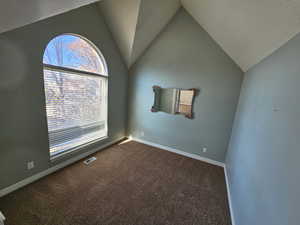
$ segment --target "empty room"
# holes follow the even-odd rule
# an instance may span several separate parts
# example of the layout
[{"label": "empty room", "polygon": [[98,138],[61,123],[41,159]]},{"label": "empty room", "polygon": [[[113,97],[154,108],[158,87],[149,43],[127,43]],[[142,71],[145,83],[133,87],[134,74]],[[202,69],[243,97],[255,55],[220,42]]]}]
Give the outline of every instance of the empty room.
[{"label": "empty room", "polygon": [[0,0],[0,225],[300,225],[300,137],[300,104],[300,0],[73,0],[26,0]]}]

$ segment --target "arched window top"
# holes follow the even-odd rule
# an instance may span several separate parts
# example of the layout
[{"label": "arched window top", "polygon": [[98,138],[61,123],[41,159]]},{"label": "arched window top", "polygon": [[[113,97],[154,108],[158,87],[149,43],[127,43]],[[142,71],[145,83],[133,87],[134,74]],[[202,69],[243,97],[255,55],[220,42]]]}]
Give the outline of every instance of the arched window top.
[{"label": "arched window top", "polygon": [[80,36],[68,34],[64,34],[56,37],[50,41],[46,48],[43,59],[43,64],[52,66],[72,69],[80,71],[88,72],[107,76],[108,74],[107,66],[104,58],[100,51],[90,42]]}]

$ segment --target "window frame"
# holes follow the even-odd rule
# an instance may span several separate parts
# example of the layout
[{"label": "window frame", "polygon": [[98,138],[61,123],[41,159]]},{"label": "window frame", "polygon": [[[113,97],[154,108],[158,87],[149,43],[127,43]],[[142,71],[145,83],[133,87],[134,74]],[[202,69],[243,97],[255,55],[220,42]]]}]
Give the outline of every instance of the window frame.
[{"label": "window frame", "polygon": [[[45,102],[45,108],[47,128],[48,140],[48,150],[51,162],[59,159],[75,152],[85,150],[83,149],[87,147],[105,139],[109,138],[109,129],[108,122],[109,120],[108,111],[109,87],[108,89],[109,83],[109,76],[108,67],[105,59],[102,53],[95,44],[86,38],[81,36],[82,35],[68,33],[64,33],[54,37],[48,42],[43,55],[44,56],[46,50],[50,42],[54,39],[64,35],[69,35],[77,37],[87,42],[97,53],[99,57],[104,68],[105,74],[86,71],[65,67],[42,63],[43,67],[43,81],[45,84],[44,75],[46,70],[57,72],[63,72],[70,73],[74,75],[83,76],[92,76],[104,78],[105,86],[104,84],[105,90],[102,92],[105,93],[104,99],[105,101],[105,106],[106,106],[104,111],[106,115],[105,127],[106,129],[106,135],[104,136],[88,142],[63,151],[56,154],[51,154],[51,150],[49,136],[48,116],[46,108],[47,108],[46,101]],[[44,85],[44,95],[46,98],[46,91]]]}]

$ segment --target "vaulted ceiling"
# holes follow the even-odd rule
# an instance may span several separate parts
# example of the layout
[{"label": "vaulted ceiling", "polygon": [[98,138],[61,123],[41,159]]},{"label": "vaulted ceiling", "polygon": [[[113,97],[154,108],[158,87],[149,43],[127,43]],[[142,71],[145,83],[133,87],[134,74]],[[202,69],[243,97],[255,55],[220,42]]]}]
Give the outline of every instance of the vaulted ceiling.
[{"label": "vaulted ceiling", "polygon": [[[126,62],[129,68],[139,58],[152,42],[170,21],[182,5],[194,18],[212,37],[237,64],[245,71],[252,67],[274,51],[280,47],[300,31],[300,0],[188,0],[102,0],[98,4]],[[0,33],[35,22],[42,19],[62,13],[100,0],[26,0],[26,4],[20,0],[11,0],[7,1],[0,1]]]},{"label": "vaulted ceiling", "polygon": [[245,71],[252,67],[274,51],[280,47],[295,35],[300,32],[300,0],[208,0],[182,0],[183,5],[198,22],[214,39],[237,64]]},{"label": "vaulted ceiling", "polygon": [[[121,39],[129,31],[131,35],[128,41],[126,56],[123,54],[128,66],[131,66],[155,38],[169,21],[181,5],[191,14],[194,18],[212,37],[235,62],[245,71],[252,67],[274,51],[280,47],[295,35],[300,32],[300,0],[197,0],[108,0],[103,0],[99,4],[106,17],[116,39]],[[127,5],[136,1],[135,7],[127,8],[123,15],[118,12],[121,3]],[[130,14],[135,15],[130,27],[126,27],[125,21],[127,21]],[[121,43],[121,49],[125,47]]]},{"label": "vaulted ceiling", "polygon": [[128,66],[129,67],[138,59],[149,45],[168,23],[180,7],[180,0],[104,0],[99,3],[99,6],[108,24]]},{"label": "vaulted ceiling", "polygon": [[24,0],[26,1],[18,0],[0,0],[0,33],[14,29],[37,21],[71,10],[90,3],[96,2],[99,0]]}]

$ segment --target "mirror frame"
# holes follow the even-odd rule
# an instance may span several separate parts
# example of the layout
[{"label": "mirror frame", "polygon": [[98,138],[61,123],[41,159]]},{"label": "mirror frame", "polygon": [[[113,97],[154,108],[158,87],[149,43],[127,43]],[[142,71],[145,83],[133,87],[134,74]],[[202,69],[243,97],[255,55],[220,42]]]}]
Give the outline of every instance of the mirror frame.
[{"label": "mirror frame", "polygon": [[[187,89],[179,88],[173,88],[176,89],[189,91],[193,91],[192,103],[191,107],[191,111],[189,114],[185,114],[178,112],[172,115],[182,115],[189,119],[193,119],[194,117],[194,104],[196,96],[199,94],[200,90],[196,88]],[[161,104],[160,103],[159,93],[162,88],[159,86],[156,85],[152,87],[154,94],[154,103],[151,109],[151,112],[156,113],[156,112],[160,112],[160,109],[157,107]],[[172,89],[171,87],[170,89]]]}]

